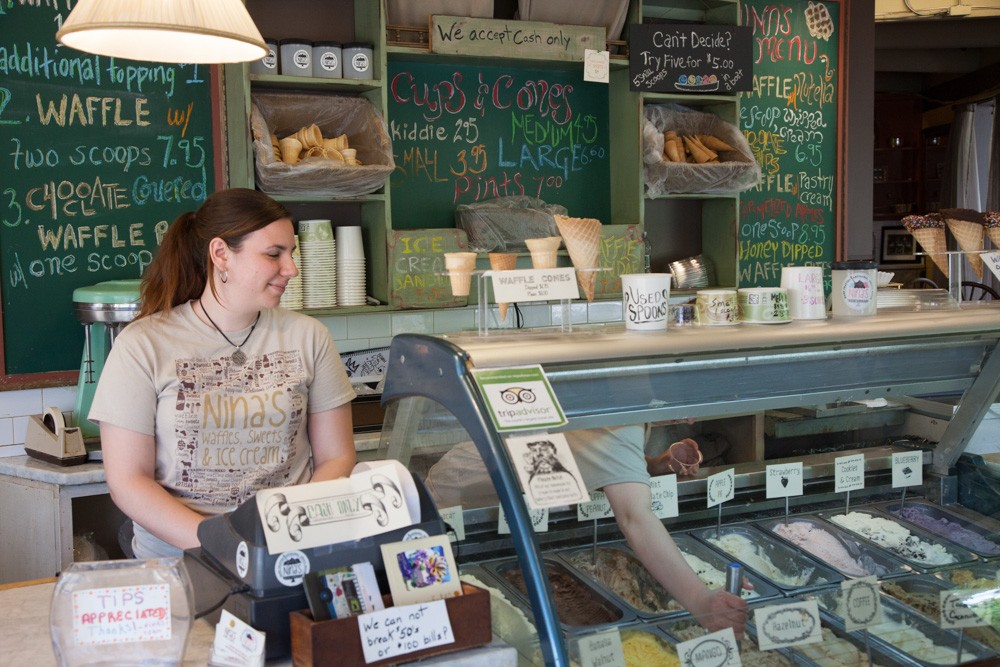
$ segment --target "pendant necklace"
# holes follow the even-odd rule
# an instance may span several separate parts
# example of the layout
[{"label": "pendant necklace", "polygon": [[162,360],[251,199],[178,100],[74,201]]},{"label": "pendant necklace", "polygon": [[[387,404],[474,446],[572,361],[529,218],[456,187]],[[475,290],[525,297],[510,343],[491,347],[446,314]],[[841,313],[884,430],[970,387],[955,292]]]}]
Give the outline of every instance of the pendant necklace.
[{"label": "pendant necklace", "polygon": [[247,358],[246,354],[241,350],[242,346],[246,344],[253,332],[260,318],[260,312],[259,310],[253,324],[244,340],[239,344],[234,343],[219,327],[210,316],[199,299],[198,301],[204,314],[212,325],[228,343],[236,348],[230,358],[232,363],[236,366],[241,366],[246,362]]}]

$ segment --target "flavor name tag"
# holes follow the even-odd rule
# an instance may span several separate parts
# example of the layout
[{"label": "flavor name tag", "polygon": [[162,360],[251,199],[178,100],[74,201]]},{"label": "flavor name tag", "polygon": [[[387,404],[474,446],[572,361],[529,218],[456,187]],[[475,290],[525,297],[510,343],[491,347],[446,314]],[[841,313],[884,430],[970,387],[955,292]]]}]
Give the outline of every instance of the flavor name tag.
[{"label": "flavor name tag", "polygon": [[685,667],[738,667],[742,664],[739,655],[739,648],[732,628],[725,629],[677,644],[676,648],[681,664]]},{"label": "flavor name tag", "polygon": [[[534,532],[547,532],[548,528],[548,508],[530,509],[528,511],[530,521]],[[510,534],[510,527],[502,507],[499,507],[498,522],[497,532],[502,535],[506,534]]]},{"label": "flavor name tag", "polygon": [[834,491],[838,493],[863,489],[864,485],[865,459],[864,454],[858,454],[854,455],[844,456],[835,458],[835,487]]},{"label": "flavor name tag", "polygon": [[920,485],[924,482],[922,478],[923,464],[923,451],[910,451],[908,452],[897,452],[892,454],[892,488],[898,488]]},{"label": "flavor name tag", "polygon": [[841,588],[841,605],[840,614],[844,620],[845,628],[848,632],[867,628],[883,622],[883,617],[878,583],[874,576],[842,581]]},{"label": "flavor name tag", "polygon": [[577,504],[577,517],[578,521],[591,521],[613,517],[614,514],[607,496],[601,491],[595,491],[591,493],[590,500]]},{"label": "flavor name tag", "polygon": [[582,637],[578,641],[577,645],[580,657],[580,663],[582,667],[626,667],[619,630],[615,628],[609,630]]},{"label": "flavor name tag", "polygon": [[707,508],[712,508],[724,502],[734,499],[735,479],[733,469],[729,469],[710,476],[707,480]]},{"label": "flavor name tag", "polygon": [[661,519],[671,518],[679,516],[677,481],[677,477],[674,473],[651,478],[650,482],[652,501],[652,509],[655,515]]},{"label": "flavor name tag", "polygon": [[574,268],[558,268],[556,269],[518,269],[491,273],[496,302],[527,302],[569,299],[579,299],[579,290]]},{"label": "flavor name tag", "polygon": [[754,622],[758,631],[758,644],[761,651],[822,641],[821,626],[817,602],[813,600],[764,607],[754,610]]},{"label": "flavor name tag", "polygon": [[803,492],[803,471],[801,462],[771,465],[766,466],[766,495],[768,499],[774,498],[800,496]]}]

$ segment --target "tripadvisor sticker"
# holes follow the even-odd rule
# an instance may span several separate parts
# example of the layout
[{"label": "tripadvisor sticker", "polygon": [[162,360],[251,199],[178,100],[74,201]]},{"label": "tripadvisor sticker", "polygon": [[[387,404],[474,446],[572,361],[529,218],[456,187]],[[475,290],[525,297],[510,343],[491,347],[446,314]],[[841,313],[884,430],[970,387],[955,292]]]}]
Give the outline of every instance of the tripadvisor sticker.
[{"label": "tripadvisor sticker", "polygon": [[497,369],[472,369],[472,376],[485,400],[495,427],[499,432],[527,429],[547,429],[565,425],[567,421],[541,365]]}]

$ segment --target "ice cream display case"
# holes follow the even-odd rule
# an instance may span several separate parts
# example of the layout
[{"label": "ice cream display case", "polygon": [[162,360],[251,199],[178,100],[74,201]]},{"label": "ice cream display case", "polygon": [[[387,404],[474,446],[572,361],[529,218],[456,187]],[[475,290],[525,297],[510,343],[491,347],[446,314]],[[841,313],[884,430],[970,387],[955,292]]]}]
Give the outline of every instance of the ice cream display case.
[{"label": "ice cream display case", "polygon": [[[574,508],[550,508],[546,532],[536,532],[518,475],[522,461],[511,457],[474,374],[481,371],[539,366],[566,416],[565,433],[647,424],[647,432],[684,426],[727,443],[694,474],[677,480],[679,516],[665,521],[673,534],[686,529],[721,556],[727,552],[698,532],[722,524],[765,534],[760,524],[790,512],[843,539],[856,564],[877,564],[876,576],[892,579],[920,570],[885,549],[819,516],[818,512],[845,514],[845,494],[834,492],[835,458],[859,453],[864,455],[864,488],[850,492],[850,511],[867,510],[867,505],[901,500],[899,489],[892,486],[892,454],[917,451],[923,463],[923,484],[907,489],[906,504],[916,499],[942,509],[957,502],[959,482],[954,466],[1000,389],[1000,308],[978,306],[880,314],[869,318],[790,322],[780,326],[692,327],[651,334],[627,332],[621,324],[574,327],[571,333],[529,330],[432,336],[404,333],[393,338],[383,394],[386,416],[378,457],[398,459],[425,483],[440,508],[461,506],[465,536],[455,551],[460,563],[477,564],[503,556],[515,559],[524,582],[524,598],[536,630],[538,655],[548,665],[570,665],[566,639],[546,570],[555,558],[573,568],[562,552],[588,545],[622,542],[613,518],[582,522]],[[782,595],[824,591],[861,572],[844,572],[820,556],[821,568],[793,541],[776,534],[782,554],[793,576],[812,568],[802,587],[777,584]],[[779,500],[765,497],[766,466],[785,461],[802,461],[803,495]],[[716,509],[705,506],[709,476],[732,468],[735,498]],[[789,457],[773,446],[775,434],[787,441],[819,443]],[[984,555],[955,545],[963,563],[979,563]],[[817,440],[837,428],[844,433],[841,443]],[[629,611],[628,617],[641,623],[647,620]],[[608,444],[608,458],[616,457],[614,445]],[[510,535],[498,530],[501,517]]]}]

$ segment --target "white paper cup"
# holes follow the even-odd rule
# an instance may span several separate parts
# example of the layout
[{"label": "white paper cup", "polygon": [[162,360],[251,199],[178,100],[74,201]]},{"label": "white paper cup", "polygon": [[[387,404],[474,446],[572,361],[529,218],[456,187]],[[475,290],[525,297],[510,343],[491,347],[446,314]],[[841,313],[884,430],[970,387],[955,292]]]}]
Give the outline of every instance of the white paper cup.
[{"label": "white paper cup", "polygon": [[343,259],[364,259],[364,250],[361,226],[338,226],[336,229],[336,239],[338,254],[338,260]]},{"label": "white paper cup", "polygon": [[754,287],[752,288],[739,288],[738,293],[738,301],[741,320],[752,323],[763,324],[790,322],[788,302],[788,290],[784,288],[766,287]]},{"label": "white paper cup", "polygon": [[696,307],[698,323],[702,325],[715,326],[731,326],[739,323],[739,312],[736,290],[728,289],[719,289],[715,290],[699,290],[696,294]]},{"label": "white paper cup", "polygon": [[322,241],[329,241],[334,239],[331,223],[330,219],[310,219],[298,221],[298,236],[303,243],[308,243]]},{"label": "white paper cup", "polygon": [[789,291],[789,314],[792,319],[812,320],[813,319],[826,319],[826,307],[823,280],[823,271],[822,267],[790,266],[782,268],[781,277],[781,286]]},{"label": "white paper cup", "polygon": [[672,277],[670,273],[644,273],[642,274],[621,274],[623,297],[622,305],[623,319],[628,330],[647,331],[666,330],[669,310],[669,299]]}]

